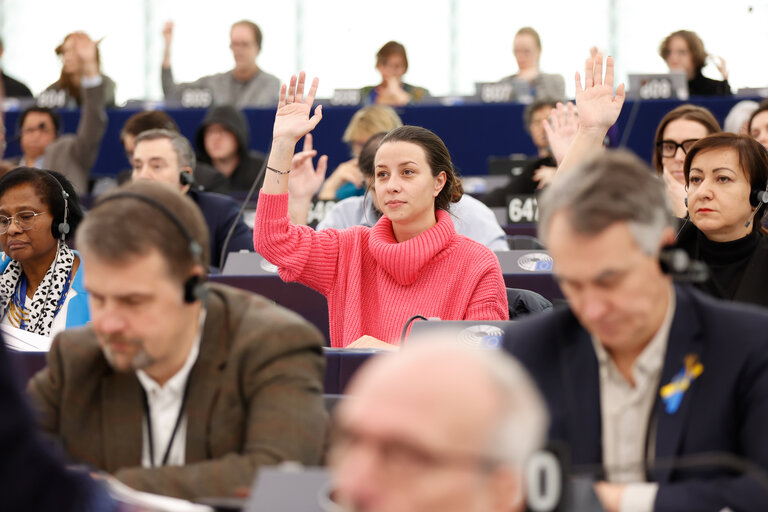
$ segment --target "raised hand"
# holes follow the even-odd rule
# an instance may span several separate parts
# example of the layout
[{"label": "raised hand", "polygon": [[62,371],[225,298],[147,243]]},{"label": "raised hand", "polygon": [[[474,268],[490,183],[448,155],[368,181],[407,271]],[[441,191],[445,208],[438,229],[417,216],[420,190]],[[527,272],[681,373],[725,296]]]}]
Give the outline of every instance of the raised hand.
[{"label": "raised hand", "polygon": [[70,37],[73,43],[74,50],[80,63],[80,71],[84,76],[91,77],[98,74],[97,49],[97,43],[92,40],[88,35],[83,32],[75,32]]},{"label": "raised hand", "polygon": [[687,194],[684,184],[680,183],[664,165],[662,176],[666,189],[667,200],[674,216],[679,218],[683,218],[687,215],[688,211],[685,201]]},{"label": "raised hand", "polygon": [[561,163],[579,128],[579,119],[575,108],[572,102],[568,102],[566,107],[558,101],[555,108],[553,108],[549,118],[542,121],[547,138],[548,144],[553,156],[558,163]]},{"label": "raised hand", "polygon": [[625,99],[625,87],[623,83],[617,87],[614,96],[614,65],[612,57],[607,57],[605,79],[603,79],[603,55],[598,52],[595,56],[587,59],[585,65],[584,87],[582,87],[580,75],[577,71],[575,75],[576,89],[576,104],[579,113],[581,128],[588,131],[606,131],[615,123],[618,118]]},{"label": "raised hand", "polygon": [[709,56],[721,74],[724,80],[728,80],[728,76],[729,76],[726,63],[726,60],[722,57],[710,54]]},{"label": "raised hand", "polygon": [[310,116],[319,81],[318,78],[314,78],[306,97],[304,96],[305,78],[305,73],[301,72],[298,77],[293,75],[288,86],[282,84],[273,130],[273,139],[288,141],[295,145],[298,140],[316,127],[322,117],[322,106],[317,106],[313,115]]},{"label": "raised hand", "polygon": [[166,21],[163,27],[162,34],[166,48],[171,45],[173,36],[174,22],[172,21]]},{"label": "raised hand", "polygon": [[325,180],[328,159],[327,155],[323,155],[318,159],[317,168],[313,166],[313,158],[317,155],[317,151],[313,149],[313,139],[311,134],[306,134],[304,141],[303,151],[294,154],[291,165],[291,177],[288,188],[290,195],[291,201],[296,200],[308,199],[311,200],[318,191]]}]

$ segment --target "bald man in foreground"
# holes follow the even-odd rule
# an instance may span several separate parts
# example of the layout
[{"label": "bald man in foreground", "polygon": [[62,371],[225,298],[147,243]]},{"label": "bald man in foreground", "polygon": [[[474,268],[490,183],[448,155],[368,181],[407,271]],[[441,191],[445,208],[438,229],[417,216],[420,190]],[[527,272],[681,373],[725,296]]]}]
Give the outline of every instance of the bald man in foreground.
[{"label": "bald man in foreground", "polygon": [[525,505],[524,491],[521,485],[523,464],[542,445],[548,422],[542,398],[525,371],[516,361],[501,352],[472,350],[428,342],[398,353],[374,358],[354,379],[349,390],[350,396],[339,405],[337,419],[338,432],[331,455],[337,502],[347,510],[444,512],[501,511],[523,510]]}]

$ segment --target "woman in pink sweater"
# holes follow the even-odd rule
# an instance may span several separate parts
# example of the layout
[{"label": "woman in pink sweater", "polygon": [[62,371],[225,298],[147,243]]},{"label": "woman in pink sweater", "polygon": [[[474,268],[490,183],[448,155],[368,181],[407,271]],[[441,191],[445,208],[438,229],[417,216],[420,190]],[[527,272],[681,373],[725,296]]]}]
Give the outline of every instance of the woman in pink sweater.
[{"label": "woman in pink sweater", "polygon": [[462,195],[461,185],[454,172],[447,149],[436,135],[423,128],[406,126],[393,130],[382,141],[375,158],[375,178],[372,190],[384,215],[373,228],[362,227],[316,232],[309,227],[292,225],[288,213],[289,172],[296,143],[316,126],[322,117],[321,105],[310,115],[318,81],[314,80],[306,98],[303,97],[305,76],[292,76],[289,88],[282,86],[273,132],[273,141],[265,179],[258,203],[254,231],[254,249],[278,267],[283,280],[300,282],[324,294],[328,301],[331,343],[335,347],[390,347],[397,344],[405,323],[413,314],[452,320],[507,320],[508,314],[505,285],[498,261],[489,249],[455,232],[448,210]]}]

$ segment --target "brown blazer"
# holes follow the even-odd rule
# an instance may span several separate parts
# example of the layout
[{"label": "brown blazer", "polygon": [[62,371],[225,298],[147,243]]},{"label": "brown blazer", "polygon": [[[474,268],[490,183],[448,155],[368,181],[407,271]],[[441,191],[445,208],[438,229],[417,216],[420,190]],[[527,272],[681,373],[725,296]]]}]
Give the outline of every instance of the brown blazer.
[{"label": "brown blazer", "polygon": [[67,453],[74,459],[111,473],[130,486],[140,490],[186,498],[233,495],[237,487],[249,487],[258,467],[292,459],[308,465],[319,464],[322,455],[326,418],[322,394],[324,363],[321,334],[307,321],[259,296],[222,285],[210,284],[205,325],[198,358],[191,372],[187,413],[186,466],[180,467],[141,468],[143,410],[141,386],[134,373],[118,373],[112,370],[103,356],[93,331],[88,327],[63,332],[55,338],[48,356],[48,366],[31,379],[28,390],[39,409],[42,430],[59,437]]}]

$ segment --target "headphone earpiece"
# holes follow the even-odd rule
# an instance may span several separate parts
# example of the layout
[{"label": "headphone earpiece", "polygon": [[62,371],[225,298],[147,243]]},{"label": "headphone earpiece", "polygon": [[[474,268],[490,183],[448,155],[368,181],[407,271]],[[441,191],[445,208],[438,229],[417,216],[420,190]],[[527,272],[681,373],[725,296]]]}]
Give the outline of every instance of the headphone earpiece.
[{"label": "headphone earpiece", "polygon": [[52,224],[51,230],[54,237],[64,242],[70,232],[71,227],[68,222],[69,212],[69,205],[68,201],[69,195],[54,174],[49,171],[43,171],[54,181],[60,190],[64,202],[64,206],[62,222],[58,224]]},{"label": "headphone earpiece", "polygon": [[753,189],[750,195],[750,202],[751,206],[756,208],[764,204],[768,203],[768,190]]},{"label": "headphone earpiece", "polygon": [[184,171],[180,173],[180,182],[182,186],[186,186],[188,185],[192,186],[196,183],[194,177],[191,172],[185,171]]},{"label": "headphone earpiece", "polygon": [[195,275],[188,278],[185,282],[183,286],[184,294],[184,302],[190,304],[195,302],[201,298],[201,291],[202,287],[200,281],[200,276]]}]

